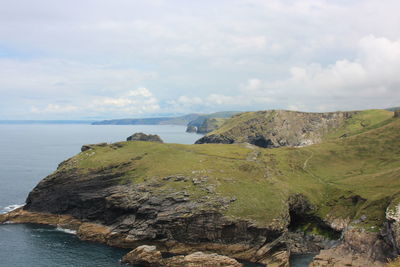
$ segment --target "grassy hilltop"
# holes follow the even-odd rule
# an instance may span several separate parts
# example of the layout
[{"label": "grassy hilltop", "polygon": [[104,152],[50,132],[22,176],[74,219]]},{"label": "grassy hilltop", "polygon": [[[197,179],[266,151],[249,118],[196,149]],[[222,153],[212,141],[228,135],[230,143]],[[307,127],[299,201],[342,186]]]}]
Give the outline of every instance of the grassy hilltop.
[{"label": "grassy hilltop", "polygon": [[[378,110],[360,111],[334,130],[330,130],[324,137],[322,143],[303,147],[284,147],[272,149],[266,149],[247,144],[210,144],[194,145],[164,144],[145,142],[121,142],[83,152],[63,163],[57,171],[61,173],[75,168],[82,174],[97,171],[114,169],[124,174],[118,178],[121,184],[130,184],[134,187],[139,187],[148,182],[159,183],[157,189],[160,193],[172,190],[177,191],[188,191],[191,199],[218,196],[234,199],[223,214],[236,218],[251,219],[261,226],[269,226],[280,223],[287,211],[289,195],[300,193],[307,197],[314,207],[311,213],[320,218],[335,218],[350,219],[354,226],[376,231],[384,222],[386,208],[400,199],[400,119],[393,118],[393,112]],[[217,132],[221,133],[260,114],[256,112],[238,114],[226,122]],[[164,179],[170,176],[178,177],[182,176],[190,179]],[[197,185],[205,182],[206,187]]]}]

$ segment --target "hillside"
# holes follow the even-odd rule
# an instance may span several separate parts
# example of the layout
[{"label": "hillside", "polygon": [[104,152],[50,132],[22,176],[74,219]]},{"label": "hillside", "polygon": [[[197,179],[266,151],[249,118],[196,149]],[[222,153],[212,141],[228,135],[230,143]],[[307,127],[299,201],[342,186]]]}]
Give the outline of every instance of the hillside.
[{"label": "hillside", "polygon": [[[372,110],[334,115],[346,119],[325,130],[320,143],[303,147],[285,147],[266,149],[245,143],[186,145],[134,141],[95,146],[61,163],[57,171],[41,181],[29,195],[24,210],[0,217],[0,221],[60,223],[61,217],[52,219],[51,214],[71,215],[74,219],[63,219],[62,227],[72,227],[65,221],[72,220],[81,238],[106,243],[111,245],[134,248],[139,245],[152,244],[164,252],[184,254],[199,250],[218,253],[244,260],[266,264],[276,263],[286,267],[290,253],[322,252],[315,260],[312,266],[327,266],[323,263],[329,261],[344,265],[350,261],[350,266],[381,266],[386,259],[395,257],[399,252],[400,227],[400,119],[392,117],[394,113]],[[241,114],[234,117],[248,123],[248,117],[269,115],[257,112]],[[218,131],[222,132],[234,126],[226,122]],[[92,222],[97,226],[88,226],[83,222]],[[34,212],[40,212],[46,215],[38,215]]]},{"label": "hillside", "polygon": [[186,125],[200,116],[199,114],[190,114],[186,115],[177,117],[167,117],[145,118],[136,118],[119,119],[107,120],[94,122],[91,124],[96,125]]},{"label": "hillside", "polygon": [[210,132],[217,129],[218,128],[225,122],[225,120],[241,112],[233,111],[227,111],[225,112],[217,112],[209,114],[201,115],[199,117],[188,123],[187,132],[193,132],[202,133],[202,134]]},{"label": "hillside", "polygon": [[234,143],[247,142],[258,146],[271,148],[285,146],[301,146],[318,143],[328,139],[349,136],[367,130],[380,124],[393,117],[393,112],[382,110],[373,110],[342,112],[318,113],[310,113],[293,111],[277,110],[268,110],[270,111],[249,112],[238,114],[227,120],[217,129],[197,141],[198,144],[207,143]]}]

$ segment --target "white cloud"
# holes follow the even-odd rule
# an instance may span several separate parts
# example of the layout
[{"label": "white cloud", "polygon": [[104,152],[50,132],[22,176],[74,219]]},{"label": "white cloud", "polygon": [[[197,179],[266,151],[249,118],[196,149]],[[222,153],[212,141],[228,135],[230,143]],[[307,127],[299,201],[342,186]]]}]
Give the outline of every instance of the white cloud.
[{"label": "white cloud", "polygon": [[128,113],[131,115],[146,113],[150,113],[158,111],[160,108],[158,101],[158,99],[154,97],[150,90],[146,88],[142,87],[135,90],[128,91],[128,92],[120,97],[115,98],[107,97],[102,98],[98,98],[92,101],[88,106],[89,110],[93,111],[104,112],[111,112],[115,114],[119,114]]},{"label": "white cloud", "polygon": [[31,108],[31,112],[38,114],[45,114],[50,116],[60,114],[76,113],[77,112],[84,113],[87,115],[103,114],[103,117],[110,113],[116,116],[122,116],[128,113],[131,117],[140,114],[157,112],[160,108],[157,98],[153,96],[150,90],[142,87],[135,90],[131,90],[123,94],[119,97],[93,97],[92,99],[88,99],[79,105],[72,105],[66,104],[62,105],[56,104],[50,104],[42,108],[34,106]]},{"label": "white cloud", "polygon": [[202,101],[208,106],[220,106],[220,108],[236,106],[249,108],[265,106],[265,108],[284,108],[294,110],[322,111],[326,110],[376,108],[382,108],[399,105],[400,101],[400,76],[398,70],[400,70],[400,40],[395,41],[370,35],[359,39],[357,56],[354,60],[344,59],[339,60],[334,63],[325,67],[317,63],[313,63],[300,67],[291,67],[289,71],[290,75],[288,79],[276,80],[271,82],[257,78],[250,79],[236,91],[236,95],[211,94]]},{"label": "white cloud", "polygon": [[70,105],[64,105],[64,106],[53,104],[48,104],[46,107],[41,109],[34,106],[30,108],[32,113],[41,114],[49,114],[47,113],[54,114],[60,113],[64,114],[66,113],[79,111],[80,108],[76,106]]},{"label": "white cloud", "polygon": [[[144,114],[200,111],[204,112],[225,109],[303,108],[309,110],[380,107],[399,105],[398,90],[398,46],[400,18],[398,14],[400,4],[398,0],[373,0],[357,1],[327,0],[237,0],[203,1],[156,0],[148,1],[126,0],[90,0],[84,1],[20,0],[3,2],[0,11],[0,92],[2,96],[0,104],[0,116],[4,118],[31,116],[30,106],[37,108],[36,118],[43,118],[52,111],[60,115],[90,116],[125,117],[137,112]],[[68,106],[79,107],[74,111],[60,111]],[[86,104],[93,106],[92,111],[83,108]],[[135,98],[142,99],[143,104],[135,102]],[[143,88],[151,88],[151,93]]]}]

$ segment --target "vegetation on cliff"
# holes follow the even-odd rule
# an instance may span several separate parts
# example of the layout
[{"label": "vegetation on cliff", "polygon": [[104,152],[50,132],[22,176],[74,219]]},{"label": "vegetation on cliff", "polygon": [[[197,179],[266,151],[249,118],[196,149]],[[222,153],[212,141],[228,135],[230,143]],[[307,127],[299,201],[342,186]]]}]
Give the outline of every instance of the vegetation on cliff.
[{"label": "vegetation on cliff", "polygon": [[[41,181],[29,195],[24,211],[71,215],[79,220],[99,223],[108,229],[102,242],[133,248],[142,244],[154,244],[163,251],[174,253],[188,253],[199,250],[213,252],[241,259],[268,264],[272,261],[287,262],[290,251],[301,253],[328,248],[324,240],[343,236],[342,244],[333,250],[326,250],[315,262],[316,266],[327,259],[334,258],[350,259],[352,255],[342,256],[349,251],[358,251],[364,254],[356,259],[382,262],[397,255],[400,229],[399,204],[400,194],[400,119],[393,116],[393,112],[377,110],[365,111],[306,115],[302,113],[272,111],[240,114],[227,121],[218,131],[222,132],[233,125],[243,125],[252,122],[247,129],[262,129],[253,116],[262,116],[262,121],[273,121],[278,127],[274,131],[281,132],[282,127],[275,123],[288,119],[290,114],[294,115],[289,122],[296,124],[291,129],[300,131],[309,122],[313,122],[315,131],[306,137],[315,136],[315,132],[320,133],[317,144],[299,147],[284,146],[273,149],[267,149],[247,143],[182,145],[139,141],[85,146],[81,153],[61,163],[56,171]],[[311,237],[304,238],[304,232]],[[279,119],[272,120],[278,114]]]},{"label": "vegetation on cliff", "polygon": [[224,122],[219,128],[200,139],[195,143],[224,143],[247,142],[254,144],[261,147],[301,146],[313,144],[334,138],[350,136],[382,125],[393,116],[392,112],[384,110],[371,110],[346,112],[312,113],[278,110],[268,110],[270,111],[247,112],[236,115]]},{"label": "vegetation on cliff", "polygon": [[228,119],[234,115],[239,113],[241,112],[233,111],[226,111],[222,112],[217,112],[209,114],[201,115],[197,118],[189,122],[187,126],[187,132],[207,133],[213,131],[217,129]]},{"label": "vegetation on cliff", "polygon": [[[377,229],[382,225],[386,208],[399,191],[400,187],[398,176],[400,165],[400,121],[396,119],[387,119],[386,113],[368,111],[357,114],[340,127],[337,132],[330,132],[326,141],[320,144],[299,148],[264,149],[246,144],[229,145],[219,144],[193,145],[163,144],[144,142],[122,142],[106,146],[100,146],[77,155],[61,165],[57,172],[65,172],[73,169],[83,173],[96,172],[116,166],[124,166],[114,168],[115,172],[124,172],[118,179],[120,184],[130,184],[133,188],[149,181],[160,183],[157,190],[162,191],[169,189],[189,192],[191,198],[198,198],[216,194],[222,197],[235,199],[224,212],[228,216],[254,220],[258,225],[287,224],[286,212],[288,195],[299,193],[307,197],[314,207],[312,212],[324,219],[333,218],[349,219],[359,226],[372,231]],[[182,176],[186,179],[178,180],[164,178],[172,176]],[[209,187],[208,191],[194,181],[204,182]],[[347,138],[333,138],[343,133],[347,133]],[[361,128],[357,126],[359,121],[366,124]]]}]

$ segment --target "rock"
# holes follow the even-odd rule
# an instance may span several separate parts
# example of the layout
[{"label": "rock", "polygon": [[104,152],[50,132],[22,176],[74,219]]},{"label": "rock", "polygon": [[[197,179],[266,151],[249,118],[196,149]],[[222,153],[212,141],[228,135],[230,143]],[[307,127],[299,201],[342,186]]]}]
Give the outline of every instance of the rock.
[{"label": "rock", "polygon": [[290,253],[287,251],[279,251],[274,253],[267,258],[258,262],[264,264],[269,267],[289,267],[290,265],[290,260],[289,262],[290,257]]},{"label": "rock", "polygon": [[366,267],[377,267],[384,266],[384,262],[389,258],[391,258],[391,249],[386,242],[383,241],[379,233],[374,233],[356,229],[350,229],[344,232],[342,243],[335,247],[321,251],[314,259],[310,266],[311,267],[326,267],[343,266]]},{"label": "rock", "polygon": [[20,208],[10,212],[6,214],[0,214],[0,223],[32,223],[37,224],[50,225],[56,227],[58,227],[75,231],[78,230],[82,223],[81,221],[76,219],[69,215],[61,215],[45,213],[37,212],[33,212],[27,211],[22,208]]},{"label": "rock", "polygon": [[217,134],[212,134],[214,135],[207,135],[201,138],[194,143],[197,144],[212,143],[231,144],[235,142],[235,139],[225,136]]},{"label": "rock", "polygon": [[103,147],[107,146],[107,143],[101,143],[97,144],[87,144],[82,146],[81,148],[81,152],[82,152],[93,149],[93,148],[98,147]]},{"label": "rock", "polygon": [[110,233],[111,233],[111,229],[108,227],[103,225],[92,223],[84,223],[82,224],[81,224],[78,230],[77,234],[80,239],[90,241],[102,243],[107,243],[107,238]]},{"label": "rock", "polygon": [[196,133],[197,131],[197,127],[195,126],[187,126],[186,132],[191,133]]},{"label": "rock", "polygon": [[124,256],[122,260],[123,263],[127,263],[135,265],[140,265],[146,267],[157,267],[161,266],[168,267],[200,267],[204,266],[211,267],[242,267],[243,265],[234,259],[216,254],[208,254],[201,252],[197,252],[184,256],[175,256],[168,258],[163,258],[161,252],[157,250],[155,246],[142,245],[136,248]]},{"label": "rock", "polygon": [[127,138],[127,141],[143,141],[154,142],[163,143],[162,139],[157,135],[146,134],[142,133],[135,133]]},{"label": "rock", "polygon": [[395,112],[394,110],[394,118],[399,118],[400,116],[400,110],[396,110]]},{"label": "rock", "polygon": [[205,134],[213,131],[218,129],[218,128],[222,126],[222,124],[228,119],[224,118],[206,118],[201,125],[197,127],[197,133],[201,134]]},{"label": "rock", "polygon": [[203,266],[212,267],[242,267],[243,265],[234,259],[216,254],[208,254],[201,252],[196,252],[185,256],[176,256],[168,259],[164,259],[163,264],[166,267],[199,267]]},{"label": "rock", "polygon": [[124,263],[128,263],[134,265],[140,265],[146,267],[158,267],[163,264],[163,260],[161,252],[157,250],[155,246],[151,246],[143,245],[138,247],[131,251],[122,258],[122,262]]}]

